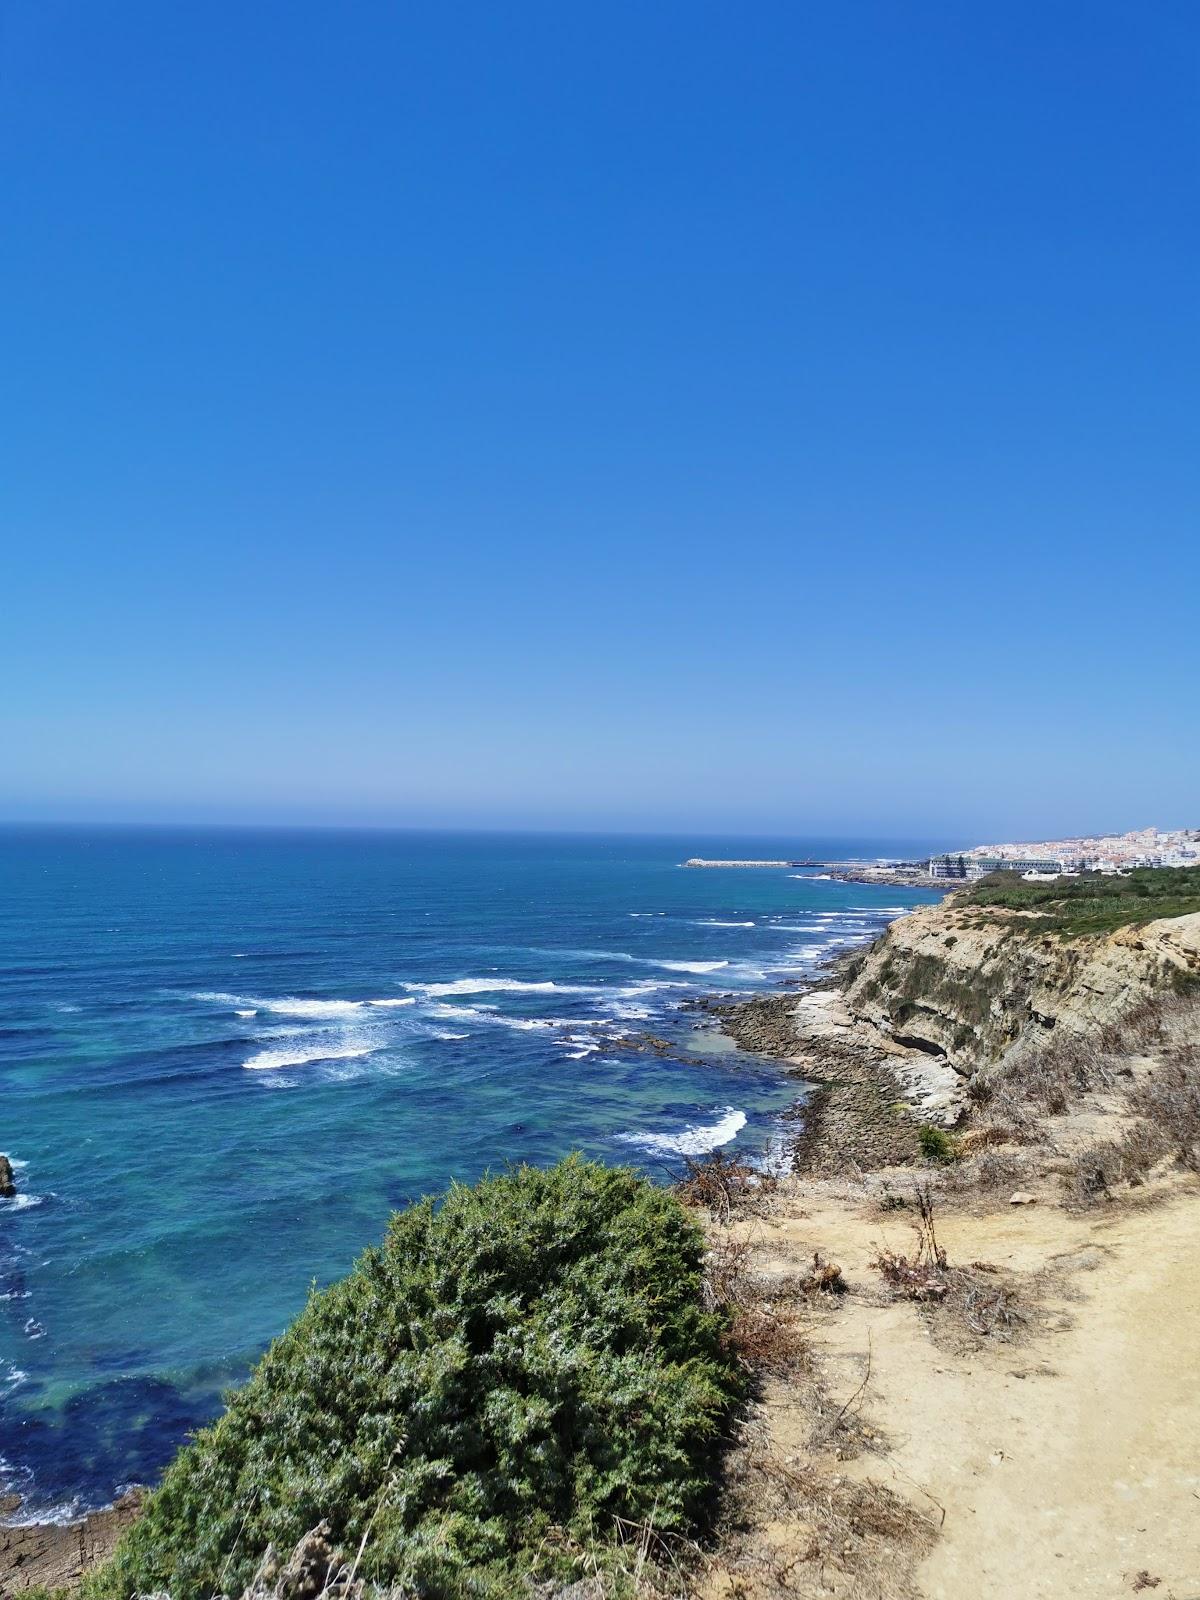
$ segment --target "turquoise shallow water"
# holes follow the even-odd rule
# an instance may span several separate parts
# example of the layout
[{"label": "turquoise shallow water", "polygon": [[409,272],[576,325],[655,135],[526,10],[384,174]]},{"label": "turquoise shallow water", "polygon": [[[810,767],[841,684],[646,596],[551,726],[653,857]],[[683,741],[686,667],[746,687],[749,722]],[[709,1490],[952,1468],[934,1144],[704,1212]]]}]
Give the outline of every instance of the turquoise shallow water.
[{"label": "turquoise shallow water", "polygon": [[[840,945],[869,938],[923,895],[821,881],[790,871],[683,871],[686,855],[757,857],[896,853],[920,847],[899,842],[452,835],[5,829],[0,836],[0,1142],[17,1166],[19,1199],[0,1203],[0,1488],[23,1493],[29,1514],[58,1516],[109,1501],[123,1482],[152,1480],[188,1431],[219,1409],[220,1393],[301,1307],[308,1284],[341,1275],[398,1204],[510,1160],[551,1161],[572,1149],[668,1177],[689,1154],[720,1146],[769,1159],[779,1113],[795,1101],[798,1086],[769,1065],[697,1036],[688,998],[800,979]],[[612,1040],[640,1028],[679,1039],[698,1060],[685,1062],[615,1047]]]}]

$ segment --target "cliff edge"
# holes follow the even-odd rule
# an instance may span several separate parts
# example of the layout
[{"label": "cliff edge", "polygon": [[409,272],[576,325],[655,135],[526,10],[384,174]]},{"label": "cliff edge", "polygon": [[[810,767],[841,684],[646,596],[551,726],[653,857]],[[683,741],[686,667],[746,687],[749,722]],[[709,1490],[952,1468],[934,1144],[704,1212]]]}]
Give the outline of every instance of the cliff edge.
[{"label": "cliff edge", "polygon": [[969,1076],[1014,1048],[1043,1041],[1052,1030],[1078,1035],[1103,1031],[1159,992],[1200,984],[1200,910],[1096,933],[1060,927],[1051,913],[976,902],[968,892],[898,920],[853,968],[843,998],[853,1020],[867,1024],[892,1043],[945,1059],[959,1074]]}]

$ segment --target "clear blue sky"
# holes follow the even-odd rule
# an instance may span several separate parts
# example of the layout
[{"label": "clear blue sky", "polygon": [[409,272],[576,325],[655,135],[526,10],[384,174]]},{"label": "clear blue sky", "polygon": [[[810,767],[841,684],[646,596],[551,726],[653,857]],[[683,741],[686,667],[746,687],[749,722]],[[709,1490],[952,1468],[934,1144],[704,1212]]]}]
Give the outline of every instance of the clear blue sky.
[{"label": "clear blue sky", "polygon": [[2,25],[3,402],[0,816],[892,832],[968,839],[1200,820],[1200,319],[1197,182],[1200,15],[1192,0],[951,3],[452,3],[7,0]]}]

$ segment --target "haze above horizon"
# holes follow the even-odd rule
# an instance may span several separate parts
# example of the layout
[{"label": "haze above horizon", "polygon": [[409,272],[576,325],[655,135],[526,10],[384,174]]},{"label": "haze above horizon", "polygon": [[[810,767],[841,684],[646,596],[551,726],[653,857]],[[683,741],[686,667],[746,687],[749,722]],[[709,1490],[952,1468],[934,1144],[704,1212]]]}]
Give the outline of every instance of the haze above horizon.
[{"label": "haze above horizon", "polygon": [[0,57],[6,357],[0,817],[30,820],[440,826],[1000,840],[1197,823],[1200,543],[1196,153],[1200,16],[1186,4],[1017,4],[996,10],[870,4],[443,7],[211,4],[203,9],[13,0]]}]

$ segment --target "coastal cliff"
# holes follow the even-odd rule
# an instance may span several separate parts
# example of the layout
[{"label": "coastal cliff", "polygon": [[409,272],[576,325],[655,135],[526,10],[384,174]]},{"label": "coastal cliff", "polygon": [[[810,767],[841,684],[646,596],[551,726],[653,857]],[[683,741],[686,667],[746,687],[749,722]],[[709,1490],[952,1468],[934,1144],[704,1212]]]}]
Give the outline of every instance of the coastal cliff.
[{"label": "coastal cliff", "polygon": [[[177,1600],[380,1600],[399,1591],[497,1597],[525,1588],[559,1600],[814,1600],[833,1591],[872,1600],[932,1600],[977,1589],[1036,1600],[1051,1562],[1069,1562],[1078,1595],[1180,1583],[1195,1567],[1193,1450],[1200,1414],[1189,1372],[1200,1327],[1200,1230],[1200,870],[1129,885],[983,883],[906,918],[807,990],[704,1005],[743,1046],[791,1061],[806,1090],[786,1122],[790,1171],[767,1172],[723,1154],[690,1166],[674,1197],[633,1174],[571,1159],[548,1171],[522,1167],[401,1212],[348,1278],[315,1295],[218,1421],[182,1450],[159,1488],[122,1512],[135,1521],[112,1554],[110,1529],[13,1530],[0,1553],[0,1596],[51,1574],[70,1585],[98,1557],[110,1558],[83,1581],[87,1600],[158,1594]],[[1101,1426],[1090,1423],[1095,1393],[1107,1395]]]},{"label": "coastal cliff", "polygon": [[1109,1027],[1159,991],[1200,981],[1200,911],[1094,934],[1048,929],[1039,913],[977,903],[958,895],[897,921],[852,969],[843,995],[849,1015],[894,1043],[941,1058],[967,1077],[1012,1049],[1042,1040],[1052,1030],[1081,1035]]}]

